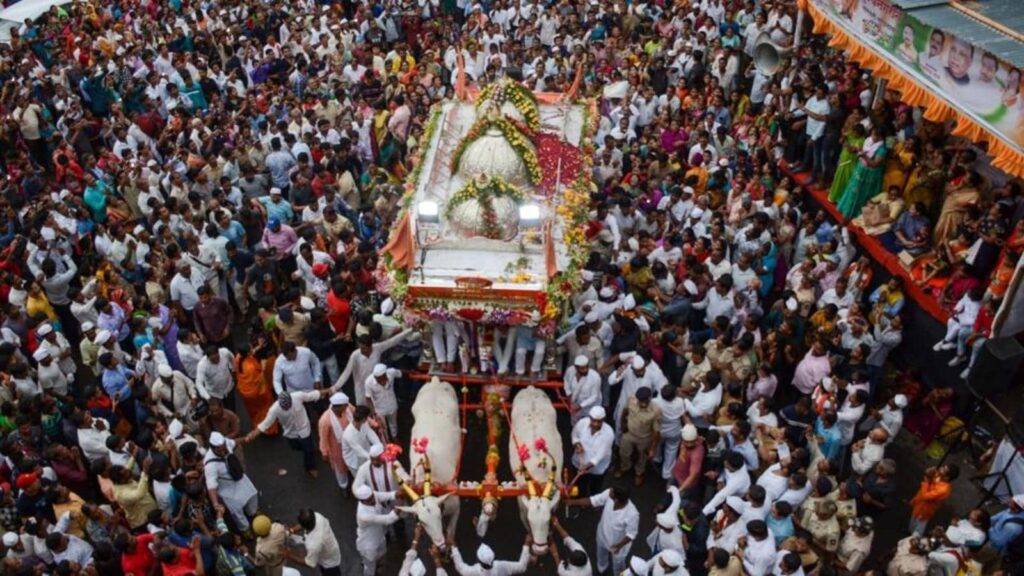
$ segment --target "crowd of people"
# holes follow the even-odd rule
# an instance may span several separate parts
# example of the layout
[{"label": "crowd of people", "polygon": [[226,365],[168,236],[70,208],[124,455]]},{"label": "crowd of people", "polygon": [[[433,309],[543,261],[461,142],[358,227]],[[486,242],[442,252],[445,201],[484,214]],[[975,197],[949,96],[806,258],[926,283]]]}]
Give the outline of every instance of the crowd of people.
[{"label": "crowd of people", "polygon": [[[1024,243],[1020,184],[982,176],[982,154],[874,85],[869,75],[810,34],[810,20],[798,18],[795,2],[778,0],[586,1],[371,0],[358,3],[114,0],[64,4],[12,30],[9,44],[0,44],[0,299],[4,305],[0,327],[0,517],[4,575],[284,574],[299,565],[339,574],[512,574],[530,571],[531,547],[515,561],[500,561],[486,544],[432,550],[413,528],[401,568],[384,560],[390,526],[413,522],[399,515],[401,467],[385,447],[402,441],[399,419],[417,391],[401,370],[419,365],[422,326],[405,326],[399,301],[378,290],[382,256],[432,105],[454,97],[460,61],[469,82],[481,86],[506,76],[536,91],[565,92],[582,73],[580,95],[600,101],[588,238],[593,251],[554,345],[532,352],[557,356],[572,414],[572,463],[581,495],[568,501],[574,513],[600,519],[571,536],[557,519],[551,527],[563,546],[557,574],[724,575],[885,574],[990,574],[1024,546],[1024,497],[1016,496],[995,516],[980,508],[948,523],[935,521],[960,471],[952,464],[926,470],[907,516],[896,497],[899,468],[889,447],[903,427],[929,441],[951,408],[951,392],[892,371],[889,356],[903,341],[906,294],[901,276],[881,281],[850,239],[850,227],[862,227],[894,252],[913,256],[911,276],[952,312],[946,335],[934,350],[956,352],[949,365],[969,367],[985,339]],[[283,479],[249,477],[247,443],[286,441],[315,479],[324,459],[337,487],[356,501],[356,533],[335,532],[323,511],[304,506],[294,518],[269,518],[260,507]],[[802,44],[771,75],[751,61],[757,41],[791,47],[801,21]],[[791,174],[807,170],[845,218],[832,222]],[[638,510],[630,489],[665,492],[656,510]],[[879,521],[908,525],[899,542],[874,541]],[[623,97],[603,98],[606,84],[629,82]],[[343,557],[339,540],[354,540],[359,557]],[[637,532],[643,516],[656,522],[650,535]]]}]

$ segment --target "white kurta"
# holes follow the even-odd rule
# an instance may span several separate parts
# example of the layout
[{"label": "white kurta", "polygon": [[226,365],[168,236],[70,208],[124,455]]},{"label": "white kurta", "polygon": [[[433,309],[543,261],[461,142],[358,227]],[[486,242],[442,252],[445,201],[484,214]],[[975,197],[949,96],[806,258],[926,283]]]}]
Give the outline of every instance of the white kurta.
[{"label": "white kurta", "polygon": [[683,535],[677,520],[678,511],[681,504],[679,489],[675,486],[669,486],[668,491],[671,497],[671,501],[668,507],[657,516],[666,516],[673,519],[672,529],[667,531],[656,525],[645,541],[652,552],[659,552],[667,550],[674,550],[685,556],[685,550],[682,540]]},{"label": "white kurta", "polygon": [[333,391],[340,390],[350,377],[354,380],[354,399],[357,405],[364,405],[366,392],[364,387],[367,377],[371,377],[373,368],[376,364],[380,363],[380,359],[385,352],[401,342],[412,330],[406,329],[390,338],[372,345],[372,349],[369,355],[365,355],[358,349],[352,352],[341,375],[332,388]]},{"label": "white kurta", "polygon": [[[258,492],[247,474],[238,480],[233,479],[230,474],[226,463],[210,449],[204,456],[204,475],[207,489],[216,491],[223,504],[233,516],[240,526],[248,527],[249,524],[245,514],[245,508],[249,501],[257,496]],[[226,447],[229,453],[234,451],[235,445],[234,440],[226,439]]]},{"label": "white kurta", "polygon": [[274,402],[270,407],[264,419],[257,427],[262,432],[266,432],[276,421],[281,424],[284,438],[299,439],[306,438],[311,435],[311,425],[305,405],[306,403],[318,400],[321,396],[319,391],[296,391],[291,393],[292,403],[289,409],[282,408],[279,402]]},{"label": "white kurta", "polygon": [[642,376],[638,376],[633,369],[629,368],[622,373],[614,372],[608,378],[609,385],[623,384],[614,412],[614,421],[617,427],[629,399],[634,398],[637,391],[641,388],[650,388],[653,394],[657,394],[666,380],[660,369],[653,369],[656,365],[650,361]]},{"label": "white kurta", "polygon": [[[78,445],[83,455],[90,463],[99,460],[108,456],[108,450],[106,446],[106,439],[111,435],[109,423],[105,420],[101,418],[93,418],[92,427],[88,428],[79,428],[77,431]],[[97,428],[97,422],[102,422],[103,430]]]},{"label": "white kurta", "polygon": [[398,407],[394,384],[395,379],[400,377],[402,373],[397,369],[390,368],[386,371],[387,383],[382,386],[372,374],[364,380],[365,397],[370,399],[373,403],[374,409],[378,415],[385,416],[397,413]]},{"label": "white kurta", "polygon": [[589,473],[597,475],[604,474],[610,466],[612,455],[612,446],[614,442],[614,433],[608,425],[603,423],[601,429],[595,434],[591,432],[590,427],[591,418],[587,417],[577,422],[572,432],[572,445],[580,444],[583,450],[582,454],[574,451],[572,457],[573,465],[578,469],[587,464],[593,466]]},{"label": "white kurta", "polygon": [[528,566],[529,558],[529,547],[523,546],[520,558],[516,561],[508,561],[496,560],[490,569],[485,569],[482,565],[478,564],[469,565],[464,562],[458,549],[453,547],[452,556],[456,572],[462,576],[508,576],[525,573]]},{"label": "white kurta", "polygon": [[586,375],[581,378],[577,375],[576,367],[566,370],[563,384],[565,393],[571,400],[584,414],[592,407],[601,403],[601,376],[596,370],[589,369]]},{"label": "white kurta", "polygon": [[[558,576],[593,576],[593,569],[589,559],[585,566],[579,567],[568,565],[564,560],[558,564],[557,571]],[[568,550],[573,551],[586,551],[574,538],[566,537],[563,542]]]},{"label": "white kurta", "polygon": [[403,481],[408,480],[409,476],[397,462],[393,463],[384,462],[379,466],[375,466],[371,460],[367,460],[356,470],[353,482],[353,491],[362,485],[368,485],[377,494],[393,494],[398,488],[395,477],[396,473]]},{"label": "white kurta", "polygon": [[391,508],[389,504],[393,499],[393,495],[387,495],[382,493],[375,495],[376,503],[371,505],[361,502],[357,505],[356,521],[357,525],[356,538],[356,547],[362,557],[378,561],[386,552],[385,534],[386,527],[398,521],[399,517]]},{"label": "white kurta", "polygon": [[152,386],[151,393],[156,402],[157,410],[166,417],[183,416],[187,414],[191,406],[192,398],[198,398],[194,383],[187,375],[179,371],[174,371],[170,383],[166,383],[162,378],[158,378]]},{"label": "white kurta", "polygon": [[750,475],[745,467],[742,467],[737,470],[732,472],[724,470],[723,474],[725,486],[721,490],[717,491],[713,497],[705,506],[701,512],[705,515],[709,515],[715,512],[722,503],[724,503],[729,496],[734,496],[743,497],[746,493],[750,486]]},{"label": "white kurta", "polygon": [[221,399],[227,398],[231,393],[234,387],[234,355],[226,348],[220,348],[218,354],[219,362],[215,364],[205,355],[198,361],[195,381],[196,389],[204,399],[214,398]]},{"label": "white kurta", "polygon": [[769,532],[768,536],[762,540],[759,541],[752,537],[748,536],[746,546],[743,557],[743,565],[747,574],[751,576],[765,576],[770,574],[775,564],[775,559],[777,554],[774,536]]},{"label": "white kurta", "polygon": [[306,553],[304,561],[308,567],[333,568],[341,565],[341,551],[328,519],[319,513],[315,512],[315,524],[313,529],[306,533],[304,538]]},{"label": "white kurta", "polygon": [[349,470],[358,470],[363,463],[369,460],[369,450],[372,446],[381,444],[381,440],[368,424],[364,423],[359,429],[354,423],[350,423],[344,430],[342,438],[342,456]]}]

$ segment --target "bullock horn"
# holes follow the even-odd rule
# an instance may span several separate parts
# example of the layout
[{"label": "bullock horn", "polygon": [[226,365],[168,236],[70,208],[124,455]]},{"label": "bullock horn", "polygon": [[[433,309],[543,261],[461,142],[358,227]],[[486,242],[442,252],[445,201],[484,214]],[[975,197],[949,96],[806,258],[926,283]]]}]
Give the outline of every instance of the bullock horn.
[{"label": "bullock horn", "polygon": [[431,497],[431,487],[432,489],[431,483],[432,483],[431,479],[431,475],[429,469],[425,475],[425,479],[423,485],[423,490],[424,496]]},{"label": "bullock horn", "polygon": [[553,467],[549,472],[548,480],[543,491],[543,498],[551,499],[553,494],[553,490],[555,486],[555,472]]},{"label": "bullock horn", "polygon": [[552,498],[553,489],[554,485],[552,482],[548,481],[545,485],[542,495],[543,498],[548,499]]},{"label": "bullock horn", "polygon": [[400,478],[399,479],[396,474],[396,478],[399,485],[413,503],[414,502],[418,501],[419,497],[416,493],[413,488],[406,483]]},{"label": "bullock horn", "polygon": [[536,497],[536,489],[533,481],[528,479],[526,483],[528,495],[532,498]]}]

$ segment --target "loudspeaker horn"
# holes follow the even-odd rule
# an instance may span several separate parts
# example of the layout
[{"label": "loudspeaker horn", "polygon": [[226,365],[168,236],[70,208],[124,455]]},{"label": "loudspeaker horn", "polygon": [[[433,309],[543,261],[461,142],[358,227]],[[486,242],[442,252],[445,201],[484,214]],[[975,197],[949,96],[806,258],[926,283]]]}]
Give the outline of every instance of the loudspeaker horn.
[{"label": "loudspeaker horn", "polygon": [[771,41],[770,33],[766,32],[762,32],[755,41],[753,52],[753,62],[756,68],[765,75],[770,76],[776,73],[781,67],[782,60],[791,53],[793,49],[780,46]]}]

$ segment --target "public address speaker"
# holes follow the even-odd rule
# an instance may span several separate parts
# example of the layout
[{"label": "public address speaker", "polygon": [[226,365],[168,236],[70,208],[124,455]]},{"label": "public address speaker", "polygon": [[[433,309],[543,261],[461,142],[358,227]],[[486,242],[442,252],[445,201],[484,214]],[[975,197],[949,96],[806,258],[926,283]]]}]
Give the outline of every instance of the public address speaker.
[{"label": "public address speaker", "polygon": [[1024,359],[1024,348],[1015,338],[1007,337],[986,340],[977,359],[968,376],[968,383],[972,391],[979,396],[985,397],[996,403],[998,395],[1007,392],[1011,387]]}]

